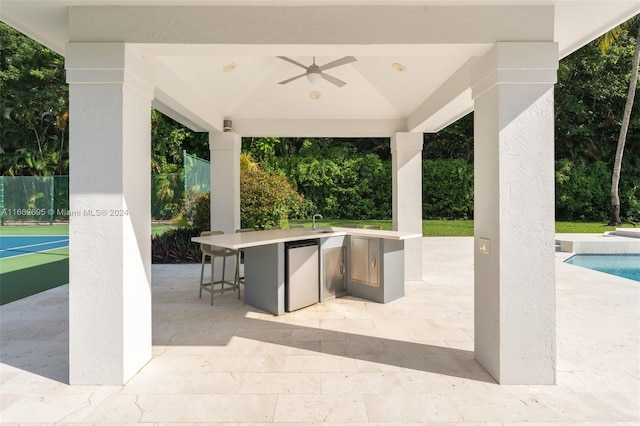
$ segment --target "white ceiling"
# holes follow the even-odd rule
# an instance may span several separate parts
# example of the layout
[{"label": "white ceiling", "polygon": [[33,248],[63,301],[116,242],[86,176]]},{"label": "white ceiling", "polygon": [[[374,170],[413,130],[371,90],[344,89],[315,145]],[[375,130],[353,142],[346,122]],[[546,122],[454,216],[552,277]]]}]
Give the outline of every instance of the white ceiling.
[{"label": "white ceiling", "polygon": [[[245,136],[389,136],[396,131],[436,131],[473,109],[469,87],[469,69],[474,60],[488,51],[496,41],[557,41],[562,57],[639,12],[640,0],[441,0],[437,1],[345,0],[231,1],[125,0],[0,0],[0,19],[64,55],[67,42],[130,42],[154,69],[156,92],[155,107],[197,130],[221,130],[223,118],[233,119],[235,131]],[[320,65],[350,54],[358,61],[326,72],[348,83],[341,89],[323,80],[313,85],[304,77],[284,86],[277,83],[305,71],[276,57],[285,55],[303,64],[311,64],[313,55]],[[400,73],[391,66],[397,62],[406,69]],[[223,71],[228,64],[236,65],[232,72]],[[311,92],[319,92],[319,99],[312,99]]]}]

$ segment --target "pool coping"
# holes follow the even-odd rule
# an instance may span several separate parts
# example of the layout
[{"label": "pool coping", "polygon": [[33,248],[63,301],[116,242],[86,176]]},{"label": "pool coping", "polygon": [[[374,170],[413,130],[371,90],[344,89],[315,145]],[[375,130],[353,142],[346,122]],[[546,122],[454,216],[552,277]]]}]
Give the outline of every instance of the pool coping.
[{"label": "pool coping", "polygon": [[569,253],[616,254],[640,254],[640,238],[633,236],[620,235],[610,232],[602,234],[556,234],[556,251]]}]

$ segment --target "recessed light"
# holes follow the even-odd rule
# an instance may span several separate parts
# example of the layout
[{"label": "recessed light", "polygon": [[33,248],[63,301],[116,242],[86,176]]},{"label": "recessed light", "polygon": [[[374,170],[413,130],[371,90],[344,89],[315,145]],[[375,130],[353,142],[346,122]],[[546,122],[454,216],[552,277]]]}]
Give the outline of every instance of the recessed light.
[{"label": "recessed light", "polygon": [[224,72],[229,72],[234,71],[237,65],[234,63],[229,63],[222,68]]},{"label": "recessed light", "polygon": [[393,63],[392,66],[393,69],[399,72],[403,72],[406,71],[406,67],[403,65],[399,63]]},{"label": "recessed light", "polygon": [[311,93],[310,91],[309,97],[314,100],[316,100],[320,99],[321,95],[322,94],[318,91],[312,91]]}]

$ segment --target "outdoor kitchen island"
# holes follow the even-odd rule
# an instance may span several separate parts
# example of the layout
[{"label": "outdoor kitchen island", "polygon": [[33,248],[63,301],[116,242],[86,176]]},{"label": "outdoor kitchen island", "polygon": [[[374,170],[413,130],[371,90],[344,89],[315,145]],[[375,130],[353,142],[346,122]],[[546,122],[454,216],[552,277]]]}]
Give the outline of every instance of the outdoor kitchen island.
[{"label": "outdoor kitchen island", "polygon": [[370,229],[324,227],[314,230],[307,228],[296,228],[225,234],[191,238],[193,242],[213,245],[237,250],[242,249],[244,253],[244,303],[276,315],[297,309],[288,296],[295,294],[290,276],[296,273],[293,261],[287,258],[292,249],[303,246],[307,249],[296,251],[296,264],[303,262],[307,275],[302,279],[296,278],[308,288],[312,288],[314,293],[309,304],[321,302],[345,295],[349,295],[381,303],[386,303],[404,296],[404,240],[421,237],[421,234]]}]

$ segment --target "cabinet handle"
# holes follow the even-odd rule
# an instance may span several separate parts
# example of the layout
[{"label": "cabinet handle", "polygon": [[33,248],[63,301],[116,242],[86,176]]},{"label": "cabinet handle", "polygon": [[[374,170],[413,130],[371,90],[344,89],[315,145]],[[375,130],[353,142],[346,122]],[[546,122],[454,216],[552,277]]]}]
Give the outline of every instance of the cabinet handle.
[{"label": "cabinet handle", "polygon": [[340,273],[342,277],[344,274],[344,263],[341,263],[340,268]]},{"label": "cabinet handle", "polygon": [[377,260],[375,256],[373,257],[372,258],[371,267],[374,268],[376,268]]}]

